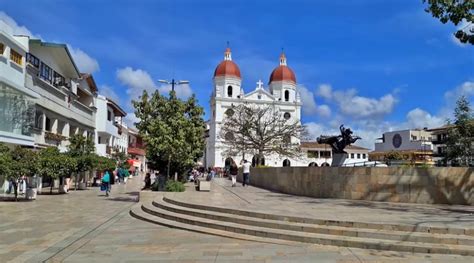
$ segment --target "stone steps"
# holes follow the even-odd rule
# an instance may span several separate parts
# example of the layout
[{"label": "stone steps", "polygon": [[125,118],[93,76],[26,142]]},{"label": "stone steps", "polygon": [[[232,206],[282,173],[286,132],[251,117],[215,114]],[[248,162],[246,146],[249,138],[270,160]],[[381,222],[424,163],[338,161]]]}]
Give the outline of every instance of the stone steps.
[{"label": "stone steps", "polygon": [[[285,242],[299,242],[348,247],[409,252],[469,255],[474,255],[474,249],[471,236],[450,234],[446,235],[413,232],[397,233],[403,231],[381,230],[350,226],[339,226],[292,222],[286,217],[278,219],[268,219],[249,216],[236,215],[244,212],[248,214],[255,213],[250,211],[227,209],[230,213],[213,211],[191,208],[178,205],[182,203],[175,200],[167,199],[163,200],[157,200],[152,204],[143,204],[140,209],[136,207],[130,212],[133,216],[146,221],[166,226],[221,236],[264,242],[276,243]],[[212,209],[216,207],[205,207]]]},{"label": "stone steps", "polygon": [[269,219],[264,219],[253,217],[217,212],[208,211],[182,207],[158,200],[152,203],[155,207],[175,213],[182,214],[214,220],[275,229],[281,229],[300,232],[324,234],[331,235],[348,236],[364,238],[370,238],[390,240],[403,241],[419,242],[441,244],[459,245],[474,246],[474,237],[464,235],[444,234],[437,234],[421,232],[411,232],[392,230],[350,227],[299,223]]},{"label": "stone steps", "polygon": [[204,205],[189,203],[163,197],[164,201],[178,206],[201,210],[225,213],[250,217],[283,221],[288,222],[312,224],[320,225],[335,226],[350,227],[370,229],[399,231],[412,232],[417,232],[437,234],[445,234],[464,235],[474,237],[474,228],[467,229],[461,228],[426,226],[402,224],[387,224],[375,223],[359,222],[345,221],[331,220],[281,215],[251,211]]},{"label": "stone steps", "polygon": [[196,225],[192,225],[178,222],[155,216],[144,211],[141,204],[138,204],[130,209],[130,215],[135,218],[140,220],[159,225],[167,227],[190,231],[198,233],[207,234],[223,237],[257,242],[276,244],[295,246],[299,245],[299,242],[289,241],[279,239],[275,239],[265,238],[232,232],[216,229],[212,229],[205,227],[201,227]]}]

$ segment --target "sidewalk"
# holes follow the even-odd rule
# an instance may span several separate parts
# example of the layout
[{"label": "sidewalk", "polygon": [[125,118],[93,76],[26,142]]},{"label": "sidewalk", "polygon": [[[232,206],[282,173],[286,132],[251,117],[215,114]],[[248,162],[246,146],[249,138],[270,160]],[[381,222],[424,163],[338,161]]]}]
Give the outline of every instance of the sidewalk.
[{"label": "sidewalk", "polygon": [[137,199],[139,190],[143,183],[140,176],[129,180],[125,185],[113,185],[110,198],[105,197],[98,187],[90,187],[86,190],[71,191],[67,194],[61,195],[38,195],[37,200],[29,202],[0,202],[0,262],[7,262],[11,260],[15,262],[24,262],[29,260],[36,262],[46,259],[67,248],[82,237],[95,230],[123,212],[128,216],[127,212]]}]

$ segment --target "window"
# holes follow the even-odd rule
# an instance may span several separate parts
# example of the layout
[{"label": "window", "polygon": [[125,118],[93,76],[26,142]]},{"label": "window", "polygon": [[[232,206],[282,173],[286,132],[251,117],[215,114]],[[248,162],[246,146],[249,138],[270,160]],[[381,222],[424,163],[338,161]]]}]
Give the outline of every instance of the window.
[{"label": "window", "polygon": [[330,158],[331,156],[331,152],[329,151],[320,151],[320,157],[323,158]]},{"label": "window", "polygon": [[52,83],[53,72],[51,68],[44,63],[42,62],[41,64],[40,77],[45,80],[49,82],[50,83]]},{"label": "window", "polygon": [[417,136],[415,135],[411,135],[411,137],[412,141],[416,141],[417,140]]},{"label": "window", "polygon": [[286,90],[285,89],[284,96],[285,101],[289,101],[289,92],[290,91]]},{"label": "window", "polygon": [[102,137],[98,136],[98,144],[101,144],[101,138]]},{"label": "window", "polygon": [[71,136],[75,134],[76,128],[77,127],[71,126],[70,127],[69,132],[69,136]]},{"label": "window", "polygon": [[1,56],[4,52],[4,44],[2,43],[0,43],[0,54]]},{"label": "window", "polygon": [[51,122],[50,118],[46,117],[45,130],[51,132]]},{"label": "window", "polygon": [[357,159],[360,159],[361,155],[360,153],[357,153]]},{"label": "window", "polygon": [[28,54],[27,52],[26,57],[27,62],[34,66],[34,67],[39,68],[40,64],[40,62],[38,58],[33,55],[29,53]]},{"label": "window", "polygon": [[35,116],[35,122],[34,127],[40,130],[44,129],[43,128],[43,113],[40,111],[36,111]]},{"label": "window", "polygon": [[284,115],[284,119],[288,120],[289,119],[291,118],[291,114],[289,112],[285,112]]},{"label": "window", "polygon": [[53,78],[54,80],[53,85],[57,87],[60,86],[64,85],[65,83],[65,78],[61,75],[58,73],[54,71],[53,76],[54,76]]},{"label": "window", "polygon": [[307,153],[307,157],[310,158],[319,158],[319,153],[320,152],[316,151],[309,150]]},{"label": "window", "polygon": [[108,111],[107,114],[107,120],[110,121],[112,120],[111,114],[112,115],[110,111]]},{"label": "window", "polygon": [[228,108],[225,112],[225,114],[229,117],[233,116],[234,112],[235,114],[234,110],[229,108],[229,110]]},{"label": "window", "polygon": [[286,159],[283,161],[283,167],[290,167],[291,165],[291,164],[290,160]]},{"label": "window", "polygon": [[22,55],[15,51],[16,50],[11,49],[10,52],[10,59],[14,62],[19,65],[22,65]]},{"label": "window", "polygon": [[364,160],[365,158],[366,160],[366,154],[362,154]]},{"label": "window", "polygon": [[261,99],[261,95],[258,95],[258,99],[260,100]]},{"label": "window", "polygon": [[227,132],[225,135],[225,140],[230,141],[234,140],[234,136],[232,132]]},{"label": "window", "polygon": [[354,153],[351,153],[351,157],[349,158],[354,159],[355,157]]},{"label": "window", "polygon": [[228,97],[232,97],[233,89],[232,91],[232,86],[228,86],[227,89],[227,93]]}]

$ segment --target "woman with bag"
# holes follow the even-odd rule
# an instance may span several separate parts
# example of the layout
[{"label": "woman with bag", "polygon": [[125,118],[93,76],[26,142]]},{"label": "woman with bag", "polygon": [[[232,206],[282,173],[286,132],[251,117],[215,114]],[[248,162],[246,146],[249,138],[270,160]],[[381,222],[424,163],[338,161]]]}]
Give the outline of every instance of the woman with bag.
[{"label": "woman with bag", "polygon": [[105,191],[106,192],[106,196],[109,196],[110,188],[110,176],[109,171],[105,171],[105,173],[102,179],[101,191]]}]

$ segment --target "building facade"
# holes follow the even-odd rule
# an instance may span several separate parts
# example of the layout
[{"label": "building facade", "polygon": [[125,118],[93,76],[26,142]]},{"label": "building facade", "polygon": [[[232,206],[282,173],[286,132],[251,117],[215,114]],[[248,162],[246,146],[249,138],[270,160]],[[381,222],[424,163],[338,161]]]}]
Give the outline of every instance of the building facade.
[{"label": "building facade", "polygon": [[129,161],[133,169],[137,169],[141,172],[147,173],[148,171],[146,155],[146,147],[142,139],[137,130],[133,128],[129,128],[128,135],[128,140],[129,144],[127,149],[129,157]]},{"label": "building facade", "polygon": [[95,141],[96,151],[98,155],[110,157],[113,153],[118,151],[125,152],[123,148],[121,150],[119,147],[124,145],[120,143],[122,139],[122,118],[126,116],[125,111],[117,104],[112,100],[99,94],[95,99],[95,103],[97,108],[97,112],[95,120]]},{"label": "building facade", "polygon": [[11,147],[18,145],[33,147],[35,144],[35,138],[33,133],[34,117],[35,110],[34,102],[39,96],[37,93],[29,89],[25,88],[26,64],[26,57],[28,52],[29,38],[25,36],[17,36],[13,35],[13,30],[2,20],[0,20],[0,141]]},{"label": "building facade", "polygon": [[398,154],[402,160],[393,160],[391,164],[407,164],[420,165],[424,164],[429,165],[434,165],[433,156],[433,152],[434,148],[433,143],[432,132],[426,128],[424,129],[410,129],[397,131],[385,132],[382,137],[377,139],[375,143],[375,150],[370,153],[370,159],[376,161],[385,161],[391,158],[389,155]]},{"label": "building facade", "polygon": [[[244,104],[258,107],[270,105],[285,113],[285,118],[299,121],[301,117],[301,100],[296,87],[296,78],[294,73],[287,65],[286,58],[283,52],[280,57],[280,65],[274,69],[270,76],[268,89],[264,87],[262,81],[257,81],[257,86],[251,93],[245,93],[242,85],[242,80],[240,70],[236,63],[232,60],[231,48],[227,48],[224,54],[224,59],[215,69],[213,80],[214,85],[211,100],[211,106],[212,116],[208,123],[209,127],[209,135],[206,139],[206,149],[204,163],[207,167],[223,167],[232,159],[238,163],[244,156],[226,156],[225,151],[225,146],[222,140],[225,139],[219,136],[222,123],[227,111],[239,105]],[[264,156],[265,160],[265,164],[272,166],[277,162],[277,166],[281,166],[280,156]],[[253,158],[249,155],[248,160]]]}]

